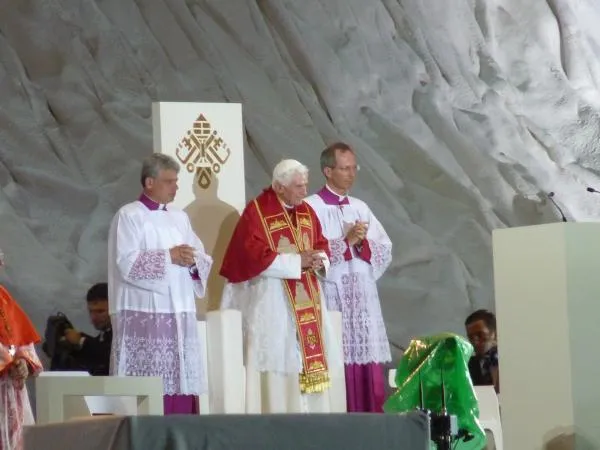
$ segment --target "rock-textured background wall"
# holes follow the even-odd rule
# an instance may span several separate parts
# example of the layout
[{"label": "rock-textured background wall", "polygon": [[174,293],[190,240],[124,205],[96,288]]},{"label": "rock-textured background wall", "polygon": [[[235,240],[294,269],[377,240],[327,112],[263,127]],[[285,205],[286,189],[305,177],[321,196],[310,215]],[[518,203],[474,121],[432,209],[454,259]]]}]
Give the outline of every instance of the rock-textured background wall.
[{"label": "rock-textured background wall", "polygon": [[63,309],[84,329],[87,323],[84,295],[90,284],[106,279],[106,240],[109,221],[118,207],[138,196],[140,160],[151,151],[151,101],[241,102],[244,106],[247,192],[250,197],[268,183],[271,167],[283,157],[299,158],[312,169],[312,188],[319,186],[318,155],[326,143],[340,139],[354,145],[362,168],[354,194],[368,202],[388,231],[395,245],[393,264],[379,285],[391,341],[404,346],[412,335],[446,330],[461,331],[464,317],[475,307],[493,307],[493,283],[490,235],[493,228],[555,221],[559,217],[543,193],[553,190],[570,220],[595,219],[600,209],[600,197],[585,193],[585,185],[600,186],[597,146],[600,104],[600,3],[596,0],[255,0],[0,0],[0,246],[6,254],[8,267],[0,276],[41,329],[48,314]]}]

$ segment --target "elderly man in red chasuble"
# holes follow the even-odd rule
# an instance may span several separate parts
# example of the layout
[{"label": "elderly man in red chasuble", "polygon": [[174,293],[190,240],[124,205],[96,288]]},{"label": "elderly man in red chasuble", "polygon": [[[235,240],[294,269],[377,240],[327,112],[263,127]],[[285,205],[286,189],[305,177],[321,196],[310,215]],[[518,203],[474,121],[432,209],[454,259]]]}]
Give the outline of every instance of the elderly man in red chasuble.
[{"label": "elderly man in red chasuble", "polygon": [[252,413],[330,412],[329,391],[331,384],[330,374],[332,367],[340,367],[344,363],[333,348],[336,344],[320,281],[329,268],[329,246],[321,231],[321,226],[313,210],[304,200],[307,193],[308,169],[296,160],[284,160],[275,167],[271,185],[247,205],[235,229],[224,258],[220,273],[228,282],[224,289],[221,308],[239,309],[243,315],[246,376],[246,411]]}]

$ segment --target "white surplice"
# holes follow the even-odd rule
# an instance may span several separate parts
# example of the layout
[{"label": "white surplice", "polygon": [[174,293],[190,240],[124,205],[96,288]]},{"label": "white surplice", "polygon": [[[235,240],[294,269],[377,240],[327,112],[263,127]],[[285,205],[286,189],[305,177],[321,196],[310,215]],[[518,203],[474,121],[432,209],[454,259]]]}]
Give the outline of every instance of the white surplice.
[{"label": "white surplice", "polygon": [[14,379],[10,376],[8,366],[11,361],[18,357],[23,357],[27,360],[31,375],[37,375],[43,368],[38,358],[33,344],[11,348],[0,343],[0,367],[6,368],[0,375],[0,450],[19,450],[23,448],[23,427],[35,424],[26,386],[19,388],[15,385]]},{"label": "white surplice", "polygon": [[[111,374],[137,376],[162,376],[165,395],[199,395],[208,391],[206,369],[203,365],[197,325],[195,297],[204,296],[208,276],[212,263],[212,258],[204,252],[203,244],[193,231],[187,213],[170,206],[166,209],[151,210],[139,200],[124,206],[118,211],[112,222],[109,235],[108,264],[109,305],[113,330],[111,361]],[[197,276],[192,277],[190,269],[172,263],[169,249],[182,243],[194,247]]]},{"label": "white surplice", "polygon": [[[299,375],[302,371],[302,358],[297,335],[295,316],[284,288],[283,279],[301,279],[301,258],[299,254],[287,254],[283,253],[278,255],[268,268],[251,280],[239,283],[229,283],[225,285],[220,309],[237,309],[242,312],[244,333],[246,377],[246,413],[325,413],[331,411],[329,392],[302,394],[300,390]],[[337,342],[322,293],[322,287],[319,286],[321,294],[321,319],[327,362],[330,373],[343,365],[343,361],[337,355],[342,351],[336,351]],[[329,266],[329,261],[323,252],[325,259],[325,273]]]},{"label": "white surplice", "polygon": [[[342,311],[344,360],[346,364],[366,364],[387,362],[391,360],[390,348],[382,313],[376,283],[391,262],[392,243],[384,229],[365,202],[353,197],[347,197],[348,205],[330,204],[317,194],[313,194],[306,199],[316,213],[320,221],[324,237],[329,240],[331,255],[331,267],[323,284],[329,309]],[[368,230],[366,238],[371,253],[369,261],[362,259],[355,247],[349,248],[344,238],[349,229],[357,221],[368,222]],[[344,200],[326,187],[329,191],[327,195],[338,197],[339,201]]]}]

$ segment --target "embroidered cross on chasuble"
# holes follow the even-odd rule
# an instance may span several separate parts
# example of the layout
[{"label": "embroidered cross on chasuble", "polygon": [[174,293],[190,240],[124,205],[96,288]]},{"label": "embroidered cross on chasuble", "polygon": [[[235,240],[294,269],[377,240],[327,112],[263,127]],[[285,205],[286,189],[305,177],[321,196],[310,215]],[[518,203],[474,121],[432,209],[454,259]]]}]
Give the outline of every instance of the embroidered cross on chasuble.
[{"label": "embroidered cross on chasuble", "polygon": [[[325,352],[323,330],[321,319],[321,299],[318,282],[315,273],[311,270],[303,270],[300,280],[288,279],[282,280],[284,284],[284,289],[294,315],[304,371],[300,376],[300,384],[301,392],[306,393],[322,392],[331,386]],[[306,203],[299,204],[290,214],[278,201],[276,206],[271,203],[260,205],[256,199],[254,203],[271,250],[278,253],[299,253],[313,249],[316,229]]]}]

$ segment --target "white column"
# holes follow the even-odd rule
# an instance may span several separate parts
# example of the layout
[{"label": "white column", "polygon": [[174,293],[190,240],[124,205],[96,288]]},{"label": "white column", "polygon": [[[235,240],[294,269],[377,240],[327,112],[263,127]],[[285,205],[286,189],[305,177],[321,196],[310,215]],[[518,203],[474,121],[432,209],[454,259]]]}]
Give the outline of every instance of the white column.
[{"label": "white column", "polygon": [[331,410],[332,413],[343,413],[347,412],[346,392],[345,373],[343,362],[344,361],[343,346],[343,340],[342,335],[343,331],[342,322],[342,314],[338,311],[330,311],[329,314],[334,330],[336,338],[336,344],[334,349],[336,352],[335,358],[342,362],[342,365],[332,367],[330,371],[331,385],[329,391]]},{"label": "white column", "polygon": [[210,414],[210,373],[208,365],[208,341],[207,326],[205,321],[198,321],[198,333],[200,341],[201,350],[202,356],[201,366],[205,369],[208,381],[209,392],[199,396],[199,405],[200,415],[206,415]]},{"label": "white column", "polygon": [[245,374],[243,356],[242,318],[240,312],[235,310],[224,310],[222,311],[211,311],[207,313],[207,331],[209,382],[209,392],[210,410],[212,414],[225,413],[236,413],[241,414],[245,412]]}]

